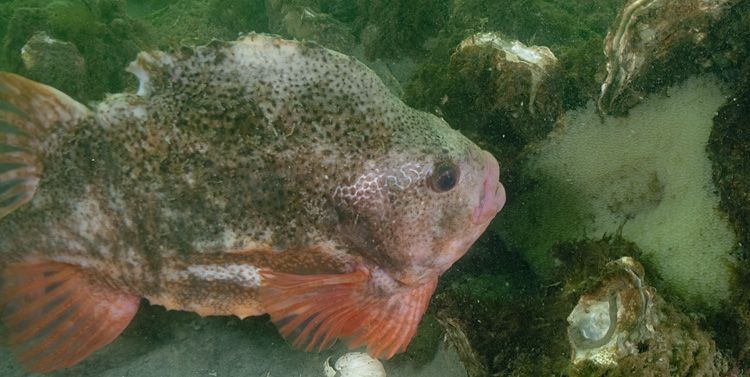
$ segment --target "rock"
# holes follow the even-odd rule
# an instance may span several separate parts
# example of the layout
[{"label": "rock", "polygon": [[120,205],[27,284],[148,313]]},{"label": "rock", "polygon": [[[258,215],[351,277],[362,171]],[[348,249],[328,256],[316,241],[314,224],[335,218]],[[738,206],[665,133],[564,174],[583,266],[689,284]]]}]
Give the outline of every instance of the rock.
[{"label": "rock", "polygon": [[83,95],[85,81],[80,79],[86,76],[86,65],[84,59],[74,44],[52,38],[45,32],[38,32],[32,36],[22,48],[20,53],[23,66],[21,73],[31,79],[42,82],[78,97]]},{"label": "rock", "polygon": [[324,13],[318,11],[311,7],[300,5],[291,5],[286,2],[277,0],[267,0],[267,11],[272,32],[296,39],[313,41],[325,47],[347,54],[352,54],[355,44],[355,39],[349,26]]},{"label": "rock", "polygon": [[[0,52],[4,70],[23,73],[31,67],[33,79],[48,78],[53,82],[41,81],[47,84],[53,84],[82,101],[101,99],[106,92],[119,92],[134,81],[124,69],[125,65],[134,58],[137,52],[152,47],[149,34],[141,23],[128,17],[124,2],[116,0],[85,1],[61,1],[37,2],[9,9],[10,13],[6,32],[2,37],[3,48]],[[40,72],[43,59],[53,65],[50,72]],[[54,42],[47,46],[42,45],[46,39],[34,36],[44,33]],[[81,69],[79,57],[85,61],[85,70]],[[64,75],[55,76],[67,69],[73,70]],[[57,59],[73,59],[66,63]],[[64,85],[59,85],[60,80],[65,81]],[[21,54],[25,46],[27,53]]]},{"label": "rock", "polygon": [[658,324],[659,317],[654,313],[659,309],[654,308],[655,292],[653,288],[645,285],[643,267],[631,257],[623,257],[608,264],[606,273],[601,279],[598,287],[592,291],[581,296],[568,318],[568,336],[572,349],[571,353],[573,365],[590,362],[598,366],[607,367],[617,366],[617,359],[638,353],[638,344],[654,337],[654,326]]},{"label": "rock", "polygon": [[717,351],[715,344],[708,333],[700,329],[693,319],[657,295],[656,290],[647,284],[643,267],[633,257],[623,257],[607,263],[596,285],[581,296],[568,318],[568,331],[574,375],[601,375],[606,371],[614,375],[623,374],[644,376],[648,375],[659,376],[665,375],[680,376],[694,375],[707,376],[719,376],[728,371],[728,365]]},{"label": "rock", "polygon": [[712,53],[708,35],[711,26],[722,18],[726,12],[737,0],[631,0],[624,6],[611,26],[606,38],[604,51],[607,58],[607,76],[602,85],[597,107],[604,113],[624,114],[647,94],[667,85],[680,81],[691,74],[704,70],[710,63]]},{"label": "rock", "polygon": [[448,118],[455,119],[453,123],[480,142],[484,140],[488,142],[490,150],[504,161],[512,159],[517,147],[542,139],[550,131],[562,112],[560,93],[561,69],[555,56],[546,46],[526,46],[522,42],[504,37],[497,33],[478,33],[462,41],[451,57],[449,68],[451,87],[444,98],[443,108]]}]

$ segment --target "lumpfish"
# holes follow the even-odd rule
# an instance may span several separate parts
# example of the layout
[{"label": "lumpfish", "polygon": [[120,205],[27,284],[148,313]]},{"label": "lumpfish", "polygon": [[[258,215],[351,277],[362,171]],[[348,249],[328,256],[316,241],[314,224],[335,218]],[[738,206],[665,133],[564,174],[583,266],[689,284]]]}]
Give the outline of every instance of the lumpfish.
[{"label": "lumpfish", "polygon": [[142,298],[169,309],[193,311],[201,315],[255,316],[267,313],[287,340],[308,351],[326,348],[339,339],[352,348],[365,346],[372,357],[389,358],[407,347],[435,289],[437,278],[468,250],[506,201],[497,161],[436,116],[414,110],[392,95],[374,73],[353,58],[308,43],[252,34],[233,42],[218,42],[174,52],[142,52],[128,68],[140,82],[136,93],[113,94],[91,109],[52,88],[9,73],[0,74],[0,251],[2,318],[9,344],[18,361],[31,371],[44,372],[72,366],[115,339],[134,317]]}]

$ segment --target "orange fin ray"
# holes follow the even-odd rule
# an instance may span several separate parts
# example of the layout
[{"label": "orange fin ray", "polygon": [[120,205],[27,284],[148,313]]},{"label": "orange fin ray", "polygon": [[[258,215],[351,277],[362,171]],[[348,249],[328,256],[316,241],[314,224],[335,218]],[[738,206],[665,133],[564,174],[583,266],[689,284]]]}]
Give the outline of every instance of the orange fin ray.
[{"label": "orange fin ray", "polygon": [[139,306],[140,297],[106,287],[90,278],[84,270],[76,266],[55,262],[36,261],[9,264],[3,272],[4,285],[0,293],[0,304],[2,308],[2,319],[7,329],[10,346],[18,361],[30,371],[43,373],[72,366],[115,339],[131,321]]},{"label": "orange fin ray", "polygon": [[283,336],[294,346],[309,351],[327,349],[337,340],[343,340],[350,349],[367,344],[367,351],[373,357],[387,359],[400,352],[404,351],[414,335],[436,286],[436,279],[416,288],[401,287],[388,294],[381,293],[377,288],[372,286],[371,277],[367,271],[359,270],[344,274],[312,275],[299,275],[261,270],[263,282],[259,291],[259,300]]},{"label": "orange fin ray", "polygon": [[[43,288],[37,291],[32,291],[25,295],[12,295],[17,297],[17,300],[23,300],[28,303],[18,308],[12,309],[12,314],[4,314],[3,319],[4,324],[9,327],[16,327],[23,323],[35,318],[37,316],[46,315],[48,307],[53,309],[62,305],[55,305],[55,301],[63,300],[71,294],[72,288],[77,284],[72,279],[61,283],[52,283],[49,289]],[[9,305],[16,302],[18,301],[9,301]],[[10,297],[12,293],[7,294]]]},{"label": "orange fin ray", "polygon": [[86,117],[90,116],[90,111],[83,105],[77,102],[58,90],[11,73],[0,72],[0,218],[4,217],[33,198],[43,169],[40,156],[44,153],[44,143],[57,127],[73,127]]},{"label": "orange fin ray", "polygon": [[[75,272],[71,269],[70,269],[59,272],[49,272],[51,275],[46,278],[48,279],[30,279],[27,281],[23,281],[23,285],[16,290],[8,293],[14,296],[4,296],[1,298],[5,301],[9,300],[15,297],[29,294],[37,290],[43,289],[48,287],[68,280]],[[23,273],[26,274],[45,273],[45,270],[36,269]],[[19,286],[22,280],[23,276],[18,278]]]}]

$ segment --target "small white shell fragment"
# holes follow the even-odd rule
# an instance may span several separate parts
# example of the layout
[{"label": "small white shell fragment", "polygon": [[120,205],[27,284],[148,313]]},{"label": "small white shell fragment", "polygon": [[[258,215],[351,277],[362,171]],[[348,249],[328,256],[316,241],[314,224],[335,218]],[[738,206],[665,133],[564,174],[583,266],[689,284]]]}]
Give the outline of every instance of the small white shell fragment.
[{"label": "small white shell fragment", "polygon": [[380,361],[371,357],[367,353],[357,352],[350,352],[338,358],[332,368],[329,357],[324,364],[324,370],[327,377],[386,377],[386,373]]},{"label": "small white shell fragment", "polygon": [[532,73],[536,73],[540,74],[547,70],[551,67],[558,64],[558,60],[549,48],[542,46],[527,46],[523,43],[517,40],[513,40],[505,39],[500,33],[483,32],[471,36],[462,41],[458,47],[458,51],[471,46],[491,46],[496,49],[504,52],[508,61],[523,63],[532,67]]}]

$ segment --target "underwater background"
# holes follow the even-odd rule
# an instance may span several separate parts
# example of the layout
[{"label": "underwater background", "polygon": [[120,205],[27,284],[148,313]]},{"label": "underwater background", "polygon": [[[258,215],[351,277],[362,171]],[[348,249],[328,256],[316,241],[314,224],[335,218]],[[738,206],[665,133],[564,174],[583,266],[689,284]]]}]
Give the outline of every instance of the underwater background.
[{"label": "underwater background", "polygon": [[[267,33],[314,42],[364,61],[407,105],[438,115],[498,159],[509,202],[472,249],[446,273],[407,352],[383,363],[388,376],[750,376],[750,273],[747,256],[750,239],[750,1],[743,0],[200,0],[0,0],[0,68],[55,87],[85,104],[102,100],[107,94],[136,90],[138,80],[124,69],[139,51],[205,44],[214,39],[233,40],[245,32]],[[120,338],[75,367],[50,374],[57,376],[324,376],[323,364],[346,353],[342,347],[312,355],[290,348],[267,318],[208,317],[144,305]],[[0,376],[27,376],[14,361],[7,348],[0,348]]]}]

